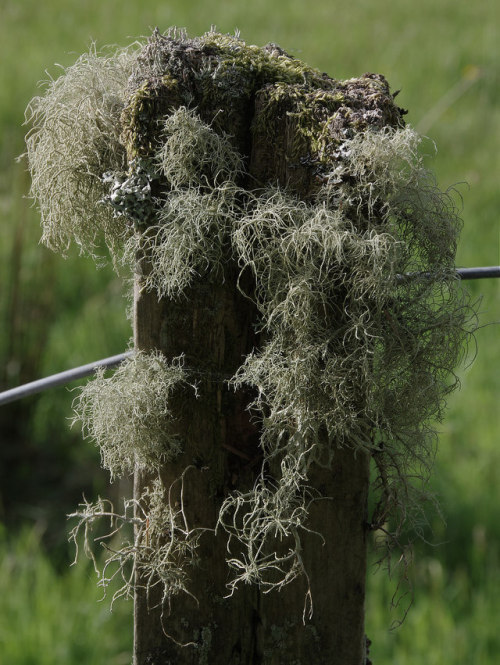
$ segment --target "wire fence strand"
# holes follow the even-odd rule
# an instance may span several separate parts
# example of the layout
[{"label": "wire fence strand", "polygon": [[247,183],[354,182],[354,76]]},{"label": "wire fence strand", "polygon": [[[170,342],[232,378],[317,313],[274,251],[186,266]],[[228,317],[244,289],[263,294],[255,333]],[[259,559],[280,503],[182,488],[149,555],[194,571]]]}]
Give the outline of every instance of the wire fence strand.
[{"label": "wire fence strand", "polygon": [[[68,384],[73,381],[92,375],[99,368],[114,368],[133,355],[134,351],[128,351],[75,368],[68,370],[31,382],[0,393],[0,406],[46,390],[55,387]],[[500,278],[500,266],[485,266],[487,267],[463,268],[457,269],[457,277],[463,280],[472,280],[490,278]],[[407,275],[402,275],[401,279],[432,277],[430,273],[414,273]]]},{"label": "wire fence strand", "polygon": [[0,406],[46,390],[55,387],[66,384],[81,378],[92,375],[99,368],[111,368],[119,365],[127,358],[133,356],[133,351],[129,351],[121,354],[119,354],[49,376],[8,390],[0,393]]}]

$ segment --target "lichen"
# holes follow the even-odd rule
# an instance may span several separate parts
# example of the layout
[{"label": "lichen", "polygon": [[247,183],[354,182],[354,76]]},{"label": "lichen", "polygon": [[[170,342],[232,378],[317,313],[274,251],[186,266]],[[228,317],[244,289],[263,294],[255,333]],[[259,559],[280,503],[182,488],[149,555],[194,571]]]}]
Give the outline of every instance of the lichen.
[{"label": "lichen", "polygon": [[[462,355],[473,311],[454,274],[453,259],[460,222],[448,194],[439,192],[416,151],[419,138],[411,128],[367,132],[343,143],[342,157],[314,201],[308,204],[277,188],[261,195],[235,227],[233,239],[241,267],[253,269],[256,283],[255,297],[266,342],[247,357],[232,380],[235,387],[251,386],[257,396],[249,407],[262,426],[261,441],[268,471],[274,469],[274,479],[260,478],[251,492],[237,492],[225,499],[218,524],[229,533],[229,545],[239,553],[228,560],[235,573],[232,585],[252,581],[280,586],[301,571],[301,541],[307,525],[307,505],[315,498],[309,482],[311,464],[330,465],[339,446],[368,452],[375,459],[380,474],[375,485],[381,501],[376,521],[391,516],[397,521],[385,544],[389,547],[397,542],[404,524],[418,526],[423,494],[418,491],[427,478],[433,459],[435,434],[429,422],[443,418],[444,397],[458,385],[453,370]],[[280,558],[268,544],[279,537],[290,546]],[[414,270],[427,271],[425,277],[400,278]]]},{"label": "lichen", "polygon": [[199,637],[197,639],[196,647],[198,651],[198,665],[208,665],[211,661],[209,660],[210,652],[212,646],[213,632],[218,627],[215,623],[202,627]]},{"label": "lichen", "polygon": [[115,172],[105,172],[102,177],[102,182],[110,187],[109,193],[105,195],[101,201],[105,205],[112,207],[114,217],[125,217],[125,223],[132,221],[136,226],[143,227],[151,220],[155,211],[152,194],[152,184],[156,178],[156,172],[152,161],[137,157],[130,160],[127,173]]},{"label": "lichen", "polygon": [[193,111],[180,107],[164,120],[161,132],[162,141],[154,157],[157,174],[165,179],[169,195],[164,199],[156,202],[155,217],[144,231],[129,237],[125,245],[124,261],[134,263],[139,252],[148,257],[148,267],[143,277],[145,288],[157,291],[159,297],[180,297],[191,283],[195,276],[209,272],[223,272],[224,249],[244,193],[236,182],[244,171],[242,158],[233,147],[227,136],[218,134]]},{"label": "lichen", "polygon": [[84,436],[93,439],[99,447],[103,466],[109,470],[112,478],[120,477],[137,469],[157,470],[163,464],[174,458],[179,453],[181,445],[176,435],[169,406],[169,399],[173,391],[186,383],[182,357],[169,362],[159,353],[148,354],[136,352],[133,357],[123,362],[110,378],[105,377],[102,367],[97,370],[95,379],[84,386],[74,403],[75,415],[73,422],[81,421]]},{"label": "lichen", "polygon": [[58,78],[47,83],[45,94],[34,98],[27,109],[26,116],[31,128],[26,138],[28,163],[32,179],[31,193],[40,208],[43,230],[42,241],[52,249],[65,253],[73,240],[84,252],[95,254],[103,236],[108,245],[114,247],[124,233],[123,225],[114,217],[110,208],[99,203],[108,192],[102,176],[105,172],[123,170],[126,162],[125,150],[120,141],[120,115],[125,103],[125,88],[132,69],[137,47],[133,46],[116,52],[108,57],[98,55],[94,49],[82,56]]},{"label": "lichen", "polygon": [[[70,533],[70,539],[76,547],[75,562],[78,557],[80,542],[82,540],[85,553],[92,560],[99,579],[99,584],[105,591],[114,581],[118,587],[112,598],[112,605],[119,597],[132,598],[139,583],[148,596],[160,589],[160,604],[165,608],[169,608],[172,597],[182,593],[194,597],[188,588],[189,582],[188,568],[197,564],[197,548],[204,529],[190,529],[184,510],[183,491],[184,476],[191,469],[187,468],[181,476],[169,487],[165,487],[159,476],[138,498],[125,500],[123,512],[116,512],[110,501],[99,499],[93,504],[86,501],[68,518],[76,519],[77,523]],[[95,542],[100,542],[107,552],[101,569],[94,552]],[[102,523],[109,523],[109,531],[102,535]],[[101,535],[93,538],[94,529],[97,525]],[[176,493],[178,500],[173,501],[172,492]]]},{"label": "lichen", "polygon": [[[368,130],[380,130],[385,127],[402,128],[404,111],[396,106],[388,84],[383,76],[375,74],[366,74],[362,77],[343,82],[330,79],[328,88],[313,87],[308,83],[290,83],[279,81],[261,88],[256,94],[256,113],[253,119],[252,128],[254,148],[259,154],[257,179],[263,185],[275,182],[276,175],[287,165],[287,179],[292,183],[292,189],[304,199],[312,199],[332,168],[342,156],[342,147],[345,141],[357,135],[362,135]],[[297,182],[293,171],[306,173],[305,183]]]},{"label": "lichen", "polygon": [[[204,50],[218,56],[215,71],[215,79],[221,81],[223,86],[229,87],[232,81],[231,76],[238,72],[244,77],[253,76],[259,85],[275,81],[284,81],[290,83],[301,83],[308,80],[313,87],[329,87],[331,79],[302,61],[291,56],[276,44],[271,43],[262,48],[255,45],[248,45],[236,35],[220,34],[213,30],[198,38],[193,42]],[[232,89],[237,90],[235,84]]]},{"label": "lichen", "polygon": [[216,132],[201,120],[195,111],[181,107],[164,119],[161,135],[161,142],[156,154],[158,169],[166,178],[171,188],[176,190],[193,187],[223,188],[226,183],[237,181],[244,170],[243,159],[233,146],[228,136]]},{"label": "lichen", "polygon": [[156,224],[151,226],[141,234],[130,238],[126,246],[127,255],[131,258],[137,255],[138,250],[150,259],[148,270],[143,276],[144,288],[157,291],[159,297],[167,296],[178,299],[197,276],[219,271],[223,274],[223,248],[226,241],[235,205],[235,196],[239,190],[229,183],[226,185],[208,193],[203,193],[196,189],[173,191],[157,214]]}]

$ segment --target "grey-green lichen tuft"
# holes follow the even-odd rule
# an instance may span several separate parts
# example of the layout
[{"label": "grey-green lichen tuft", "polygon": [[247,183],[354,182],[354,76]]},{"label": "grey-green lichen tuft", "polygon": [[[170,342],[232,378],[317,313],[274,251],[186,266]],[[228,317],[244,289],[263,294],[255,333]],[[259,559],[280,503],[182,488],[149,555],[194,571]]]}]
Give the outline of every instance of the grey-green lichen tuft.
[{"label": "grey-green lichen tuft", "polygon": [[125,245],[124,257],[133,263],[139,252],[148,257],[148,270],[144,277],[146,288],[157,291],[159,297],[177,297],[185,291],[197,275],[215,271],[223,272],[223,247],[228,241],[231,227],[240,207],[240,199],[243,193],[237,183],[244,170],[243,160],[227,136],[218,134],[193,111],[180,106],[163,123],[160,135],[162,141],[154,157],[157,173],[165,179],[169,194],[156,205],[155,218],[142,233],[131,235]]},{"label": "grey-green lichen tuft", "polygon": [[74,421],[81,421],[84,436],[93,439],[100,449],[103,466],[109,470],[113,479],[143,469],[158,470],[160,466],[177,456],[181,445],[177,437],[169,406],[169,399],[174,390],[186,383],[182,357],[169,362],[159,353],[146,354],[138,352],[131,358],[126,360],[110,377],[106,377],[103,368],[98,369],[94,380],[85,385],[74,402],[75,416]]},{"label": "grey-green lichen tuft", "polygon": [[165,119],[161,129],[160,144],[155,156],[158,170],[167,180],[172,189],[207,187],[211,190],[215,187],[223,187],[225,183],[237,181],[244,170],[243,157],[237,152],[231,142],[230,137],[216,132],[208,125],[203,123],[195,111],[180,107]]},{"label": "grey-green lichen tuft", "polygon": [[32,126],[26,138],[28,164],[32,179],[31,192],[40,209],[43,230],[42,241],[56,251],[66,252],[71,242],[75,242],[85,253],[96,254],[97,248],[104,238],[109,245],[114,246],[124,233],[123,225],[114,218],[111,208],[100,203],[109,191],[103,174],[125,169],[126,151],[120,140],[119,120],[125,101],[126,84],[132,71],[137,47],[132,46],[106,56],[98,55],[94,49],[82,56],[58,78],[49,80],[44,95],[36,97],[30,102],[26,112],[27,122]]},{"label": "grey-green lichen tuft", "polygon": [[[374,488],[381,502],[372,518],[374,527],[395,519],[388,546],[396,542],[404,524],[418,524],[422,495],[417,488],[425,481],[433,461],[435,434],[429,420],[442,418],[446,395],[458,385],[453,369],[462,356],[472,310],[455,276],[453,261],[460,221],[448,194],[440,192],[417,154],[418,136],[407,128],[370,132],[344,142],[342,155],[313,202],[307,204],[285,191],[276,188],[262,194],[235,227],[232,238],[241,266],[250,267],[255,274],[255,301],[260,311],[265,343],[248,356],[233,378],[234,387],[253,386],[256,396],[250,408],[262,424],[261,444],[268,464],[274,469],[275,478],[261,477],[251,491],[228,496],[220,512],[219,526],[226,530],[238,556],[228,559],[235,574],[232,585],[250,581],[278,587],[304,572],[301,559],[301,539],[307,526],[307,507],[316,496],[308,481],[312,464],[330,465],[339,446],[367,452],[375,461],[379,474]],[[268,543],[285,539],[289,546],[279,557]],[[424,277],[402,278],[411,271],[427,271]]]}]

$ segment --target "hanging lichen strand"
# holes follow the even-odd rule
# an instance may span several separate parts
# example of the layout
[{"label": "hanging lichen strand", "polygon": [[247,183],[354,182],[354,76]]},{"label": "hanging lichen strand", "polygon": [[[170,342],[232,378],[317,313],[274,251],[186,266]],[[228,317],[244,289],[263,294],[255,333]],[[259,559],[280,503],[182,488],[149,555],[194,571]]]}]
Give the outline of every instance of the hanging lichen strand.
[{"label": "hanging lichen strand", "polygon": [[[431,423],[442,418],[445,397],[456,385],[454,369],[464,349],[471,309],[454,273],[454,258],[460,222],[450,195],[440,192],[418,153],[420,138],[404,123],[383,76],[373,74],[338,82],[292,58],[275,45],[258,48],[233,37],[211,32],[194,40],[174,31],[162,36],[157,30],[145,45],[104,58],[93,53],[80,59],[31,104],[33,126],[27,140],[34,195],[41,209],[45,243],[63,251],[72,237],[84,251],[94,254],[102,233],[116,264],[129,263],[142,273],[142,287],[176,303],[201,279],[219,283],[238,275],[238,286],[258,309],[257,345],[226,380],[234,390],[245,388],[253,397],[249,408],[259,433],[263,460],[252,487],[229,490],[221,502],[217,524],[201,525],[227,535],[231,593],[242,581],[276,589],[305,573],[301,554],[311,502],[321,497],[321,489],[311,485],[311,471],[316,465],[330,466],[341,448],[370,454],[379,469],[374,487],[378,503],[373,528],[391,521],[394,539],[419,503],[415,496],[432,462],[434,435]],[[189,366],[189,353],[185,362],[140,356],[108,381],[101,376],[83,390],[79,411],[87,433],[99,443],[104,463],[116,477],[140,465],[153,471],[180,450],[190,458],[182,440],[173,439],[175,422],[168,424],[170,396],[186,379],[196,384],[199,368]],[[152,489],[141,500],[135,546],[124,546],[127,556],[112,555],[119,566],[132,558],[147,573],[147,585],[163,584],[163,600],[190,586],[178,570],[183,558],[190,561],[200,533],[188,529],[182,505],[175,510]],[[170,543],[173,559],[153,550],[147,510],[156,511],[155,524],[185,545]],[[86,507],[80,516],[84,523],[107,511]],[[425,276],[401,277],[423,271]]]}]

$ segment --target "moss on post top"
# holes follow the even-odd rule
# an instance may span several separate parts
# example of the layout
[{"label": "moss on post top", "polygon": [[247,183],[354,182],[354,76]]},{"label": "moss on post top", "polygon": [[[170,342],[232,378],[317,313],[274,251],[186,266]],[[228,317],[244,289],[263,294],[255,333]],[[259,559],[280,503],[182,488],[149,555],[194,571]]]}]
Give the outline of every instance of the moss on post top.
[{"label": "moss on post top", "polygon": [[171,31],[165,35],[156,30],[139,54],[128,88],[129,101],[122,115],[123,139],[130,157],[149,157],[157,142],[158,120],[182,105],[196,109],[201,118],[217,131],[230,134],[237,149],[248,158],[257,137],[273,146],[283,118],[289,118],[295,127],[296,138],[293,159],[306,158],[315,163],[330,163],[339,142],[370,127],[402,126],[403,109],[397,108],[384,76],[366,73],[362,78],[340,82],[292,57],[274,43],[259,47],[247,44],[237,37],[211,32],[191,40],[182,32]]},{"label": "moss on post top", "polygon": [[277,178],[304,198],[314,196],[327,173],[331,173],[340,156],[339,150],[344,142],[369,129],[400,128],[404,125],[402,118],[404,111],[395,105],[386,80],[381,74],[366,74],[362,77],[343,81],[330,80],[330,86],[327,90],[307,83],[295,84],[280,82],[264,86],[256,93],[254,115],[252,126],[252,148],[251,171],[253,178],[263,185]]}]

